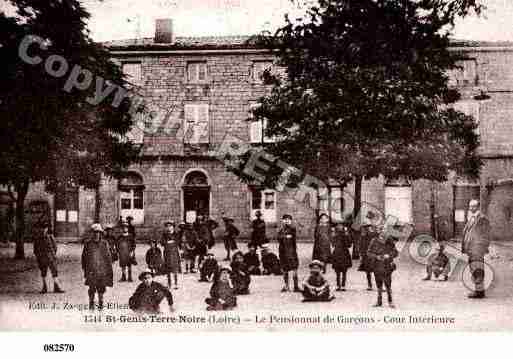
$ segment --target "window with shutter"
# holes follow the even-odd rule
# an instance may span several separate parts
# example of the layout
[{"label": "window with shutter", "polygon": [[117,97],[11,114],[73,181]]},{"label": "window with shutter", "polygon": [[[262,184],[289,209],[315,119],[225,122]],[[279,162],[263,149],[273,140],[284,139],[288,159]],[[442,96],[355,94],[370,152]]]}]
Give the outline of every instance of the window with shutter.
[{"label": "window with shutter", "polygon": [[255,212],[260,211],[264,220],[269,223],[275,223],[276,221],[277,210],[276,199],[276,191],[269,189],[255,188],[251,188],[251,219],[256,219]]},{"label": "window with shutter", "polygon": [[276,141],[276,138],[273,136],[265,136],[265,130],[267,126],[267,119],[259,120],[253,120],[254,118],[252,111],[256,109],[260,106],[258,103],[250,103],[249,119],[251,119],[249,128],[250,134],[250,143],[271,143]]},{"label": "window with shutter", "polygon": [[186,104],[184,110],[184,142],[187,143],[192,144],[209,143],[209,104]]},{"label": "window with shutter", "polygon": [[133,84],[138,85],[141,83],[142,79],[142,74],[141,63],[139,62],[128,62],[122,64],[122,69],[123,73],[127,76],[128,83],[129,82]]},{"label": "window with shutter", "polygon": [[203,82],[207,81],[207,63],[205,62],[188,62],[187,65],[187,81],[192,83],[197,82]]}]

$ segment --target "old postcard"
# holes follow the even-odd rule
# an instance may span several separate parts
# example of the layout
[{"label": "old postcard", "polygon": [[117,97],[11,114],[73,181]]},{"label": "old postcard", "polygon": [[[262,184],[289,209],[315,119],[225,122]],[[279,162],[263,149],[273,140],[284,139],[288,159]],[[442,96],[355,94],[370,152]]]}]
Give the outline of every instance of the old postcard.
[{"label": "old postcard", "polygon": [[[513,331],[513,270],[513,58],[512,3],[507,1],[325,0],[312,1],[268,0],[47,0],[0,0],[0,152],[0,331],[146,332],[379,331]],[[73,352],[72,344],[48,344],[44,351]]]}]

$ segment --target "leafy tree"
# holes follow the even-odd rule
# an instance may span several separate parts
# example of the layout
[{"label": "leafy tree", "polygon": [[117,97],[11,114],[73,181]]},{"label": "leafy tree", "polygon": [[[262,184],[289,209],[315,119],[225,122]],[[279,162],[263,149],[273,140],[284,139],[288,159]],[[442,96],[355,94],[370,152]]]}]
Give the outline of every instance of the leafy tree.
[{"label": "leafy tree", "polygon": [[[50,192],[71,185],[82,185],[88,188],[97,188],[101,174],[112,175],[134,161],[139,149],[124,136],[133,124],[129,97],[120,98],[118,107],[112,105],[119,89],[112,84],[125,85],[125,79],[120,68],[110,60],[108,51],[91,40],[86,24],[89,14],[77,0],[10,0],[17,10],[15,15],[0,13],[0,114],[0,130],[2,137],[0,144],[0,183],[7,186],[16,203],[16,259],[24,258],[23,236],[25,231],[24,202],[31,183],[43,180]],[[26,52],[31,56],[41,56],[41,64],[30,64],[20,58],[20,46],[27,35],[35,35],[44,40],[42,44],[33,43]],[[51,54],[64,58],[68,68],[62,76],[54,76],[62,64],[55,61],[49,72],[47,60]],[[91,101],[99,85],[103,91],[110,86],[114,86],[103,101]],[[75,73],[77,86],[69,82]]]},{"label": "leafy tree", "polygon": [[280,140],[266,149],[306,173],[317,177],[326,183],[331,179],[343,185],[355,180],[356,193],[354,215],[360,212],[362,180],[382,175],[388,178],[426,179],[444,182],[452,171],[472,177],[478,176],[481,163],[476,151],[479,143],[475,122],[469,117],[450,108],[450,104],[459,98],[458,92],[448,86],[448,70],[456,68],[456,63],[460,55],[449,50],[449,38],[455,19],[473,12],[480,13],[483,7],[472,0],[319,0],[317,6],[310,6],[304,19],[291,20],[286,16],[285,23],[274,35],[261,35],[258,40],[261,45],[274,51],[277,57],[277,65],[285,69],[286,76],[269,70],[264,73],[264,81],[273,88],[268,95],[260,99],[261,106],[253,111],[256,119],[267,119],[267,135],[279,136]]}]

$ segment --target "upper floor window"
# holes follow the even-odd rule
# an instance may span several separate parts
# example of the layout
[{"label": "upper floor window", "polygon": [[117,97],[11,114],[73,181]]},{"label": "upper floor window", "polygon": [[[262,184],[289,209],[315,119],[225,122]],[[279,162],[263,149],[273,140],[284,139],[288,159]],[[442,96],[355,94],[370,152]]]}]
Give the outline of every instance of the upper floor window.
[{"label": "upper floor window", "polygon": [[209,143],[209,104],[186,104],[184,108],[184,143],[192,144]]},{"label": "upper floor window", "polygon": [[142,72],[141,63],[139,62],[124,62],[126,63],[122,63],[122,70],[125,75],[126,75],[127,79],[128,82],[135,85],[140,85],[142,81]]},{"label": "upper floor window", "polygon": [[252,72],[251,76],[253,82],[263,82],[263,77],[262,79],[263,74],[266,69],[270,69],[272,66],[272,62],[270,61],[254,61],[252,67]]},{"label": "upper floor window", "polygon": [[458,67],[452,70],[449,75],[449,85],[454,86],[473,86],[477,85],[478,81],[477,68],[477,63],[475,59],[465,59],[457,62],[456,64]]},{"label": "upper floor window", "polygon": [[254,187],[250,189],[251,197],[251,219],[257,218],[255,215],[256,211],[260,211],[264,220],[269,223],[275,223],[277,214],[276,196],[276,192],[273,190]]},{"label": "upper floor window", "polygon": [[254,119],[253,112],[251,112],[261,106],[257,103],[250,103],[250,109],[249,114],[250,122],[249,132],[250,136],[250,143],[270,143],[275,142],[276,139],[274,137],[266,136],[265,133],[267,126],[267,119],[262,119],[258,120]]},{"label": "upper floor window", "polygon": [[141,176],[133,172],[128,172],[118,181],[119,197],[120,204],[119,205],[119,215],[125,219],[129,216],[133,218],[133,224],[142,224],[144,221],[144,184]]},{"label": "upper floor window", "polygon": [[324,194],[319,196],[318,203],[319,211],[319,215],[323,213],[327,214],[332,222],[342,222],[344,218],[343,217],[344,209],[343,186],[328,186]]},{"label": "upper floor window", "polygon": [[187,81],[190,82],[203,82],[207,81],[207,63],[205,62],[188,62],[187,65]]}]

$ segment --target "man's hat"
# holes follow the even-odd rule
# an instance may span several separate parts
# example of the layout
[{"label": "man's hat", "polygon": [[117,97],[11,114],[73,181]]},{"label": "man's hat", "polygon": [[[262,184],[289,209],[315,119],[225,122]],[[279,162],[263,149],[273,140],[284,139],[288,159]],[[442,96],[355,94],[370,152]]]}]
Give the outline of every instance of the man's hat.
[{"label": "man's hat", "polygon": [[229,273],[233,272],[232,271],[231,267],[227,265],[221,265],[219,269],[219,273],[224,272],[222,271],[227,271]]},{"label": "man's hat", "polygon": [[314,260],[309,264],[309,268],[311,269],[315,267],[319,267],[317,268],[322,269],[324,266],[322,262],[318,260]]},{"label": "man's hat", "polygon": [[258,209],[255,213],[255,216],[258,217],[262,216],[262,212],[259,210]]},{"label": "man's hat", "polygon": [[479,201],[475,199],[473,199],[469,201],[469,206],[479,206]]},{"label": "man's hat", "polygon": [[292,216],[289,214],[284,214],[282,217],[282,219],[291,219],[292,221]]},{"label": "man's hat", "polygon": [[102,227],[100,223],[95,223],[91,225],[91,227],[92,231],[97,232],[103,232],[103,231]]},{"label": "man's hat", "polygon": [[128,221],[135,219],[131,216],[127,216],[126,219]]},{"label": "man's hat", "polygon": [[143,281],[145,276],[149,274],[150,275],[153,277],[153,274],[151,270],[147,269],[145,270],[139,274],[139,277],[138,277],[140,281]]}]

